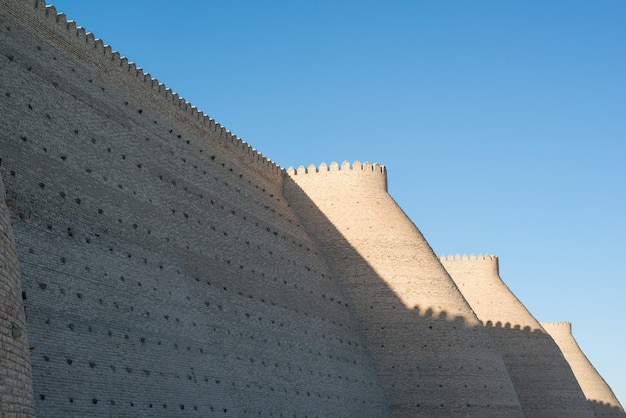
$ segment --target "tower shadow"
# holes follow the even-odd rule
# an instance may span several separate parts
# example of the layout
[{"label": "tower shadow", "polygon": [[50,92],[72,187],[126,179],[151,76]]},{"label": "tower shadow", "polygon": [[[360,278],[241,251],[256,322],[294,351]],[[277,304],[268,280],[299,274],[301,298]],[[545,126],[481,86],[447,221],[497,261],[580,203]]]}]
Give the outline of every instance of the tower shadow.
[{"label": "tower shadow", "polygon": [[[353,314],[360,324],[393,417],[417,416],[438,417],[476,416],[492,417],[523,416],[520,404],[503,360],[493,341],[482,327],[454,284],[450,288],[457,291],[448,305],[443,302],[431,305],[427,301],[408,306],[371,264],[346,238],[301,187],[285,175],[284,194],[308,231],[318,242],[331,269],[340,281]],[[437,294],[432,300],[441,300],[438,283],[446,280],[453,283],[442,268],[443,272],[435,271],[418,272],[414,280],[415,291]],[[378,235],[381,231],[373,230],[370,236],[363,236],[362,240],[369,240],[390,258],[389,263],[402,267],[402,263],[415,263],[415,260],[394,259],[393,251],[386,247]],[[438,259],[428,246],[425,256],[440,266]],[[376,206],[376,202],[363,197],[360,204]],[[352,205],[347,197],[335,203],[342,205]]]},{"label": "tower shadow", "polygon": [[[361,194],[352,189],[341,195],[327,186],[325,191],[314,190],[314,200],[302,187],[288,174],[284,180],[284,193],[310,234],[317,240],[328,263],[340,280],[355,317],[361,326],[393,416],[497,416],[592,417],[593,413],[569,365],[552,339],[545,331],[509,323],[481,324],[454,284],[455,294],[448,294],[444,300],[438,297],[447,280],[452,281],[446,272],[441,276],[427,258],[432,256],[439,265],[438,259],[427,245],[410,259],[394,253],[397,243],[387,238],[396,226],[392,220],[381,228],[376,216],[384,217],[386,213],[380,211],[381,199],[393,199],[366,191]],[[407,300],[420,300],[413,295],[398,294],[398,277],[411,283],[403,288],[405,292],[422,292],[423,301],[407,306]],[[412,276],[401,276],[405,264],[417,264]],[[340,205],[354,207],[353,212],[333,209]],[[307,174],[299,170],[296,176],[320,176],[328,174]],[[361,213],[369,211],[379,211],[369,218]],[[324,210],[317,205],[321,195]],[[399,246],[406,244],[401,236]]]}]

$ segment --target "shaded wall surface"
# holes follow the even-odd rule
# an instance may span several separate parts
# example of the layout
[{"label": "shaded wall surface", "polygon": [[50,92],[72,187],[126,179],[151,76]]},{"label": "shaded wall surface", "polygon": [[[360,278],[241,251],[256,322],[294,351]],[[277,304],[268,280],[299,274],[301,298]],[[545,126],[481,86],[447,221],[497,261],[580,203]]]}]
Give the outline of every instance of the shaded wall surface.
[{"label": "shaded wall surface", "polygon": [[[503,291],[501,303],[492,307],[489,327],[482,326],[483,314],[472,302],[473,292],[453,280],[416,227],[387,193],[384,167],[360,163],[282,170],[187,102],[41,0],[0,0],[0,380],[0,415],[62,417],[74,416],[497,417],[592,416],[563,358],[541,358],[551,340],[514,296]],[[544,366],[559,378],[545,393],[531,386],[545,384]],[[516,357],[515,344],[523,345],[530,355],[523,361]],[[498,287],[497,268],[486,276]],[[477,265],[480,278],[487,274]]]},{"label": "shaded wall surface", "polygon": [[503,361],[493,342],[419,231],[388,194],[386,188],[386,171],[380,166],[355,162],[352,166],[346,162],[341,167],[335,164],[289,170],[291,181],[285,182],[285,193],[311,233],[318,239],[333,267],[347,285],[356,315],[364,328],[386,396],[395,416],[426,416],[430,417],[477,416],[487,417],[522,416],[521,409]]},{"label": "shaded wall surface", "polygon": [[545,322],[541,324],[554,340],[561,350],[566,359],[570,365],[596,417],[626,417],[626,414],[622,406],[606,382],[593,366],[578,345],[572,333],[572,325],[568,322]]},{"label": "shaded wall surface", "polygon": [[498,257],[494,256],[441,256],[441,261],[481,321],[486,324],[486,328],[501,352],[514,385],[525,415],[531,417],[594,417],[591,409],[587,403],[575,377],[558,347],[537,321],[502,281],[499,275]]},{"label": "shaded wall surface", "polygon": [[[99,43],[39,1],[0,1],[0,170],[6,185],[26,301],[36,415],[45,416],[383,416],[388,414],[371,359],[341,290],[317,248],[282,195],[282,171],[232,135]],[[7,221],[3,208],[3,232]]]},{"label": "shaded wall surface", "polygon": [[5,202],[5,193],[1,175],[0,178],[0,415],[31,416],[33,412],[31,373],[25,315],[22,297],[19,267],[9,216],[9,210]]}]

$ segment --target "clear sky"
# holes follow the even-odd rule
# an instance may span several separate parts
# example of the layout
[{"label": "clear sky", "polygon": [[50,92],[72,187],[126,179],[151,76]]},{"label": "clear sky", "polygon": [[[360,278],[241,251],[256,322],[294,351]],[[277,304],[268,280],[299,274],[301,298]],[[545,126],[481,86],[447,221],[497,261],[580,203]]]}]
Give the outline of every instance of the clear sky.
[{"label": "clear sky", "polygon": [[122,0],[92,1],[58,0],[52,3],[68,16],[283,167],[356,160],[382,163],[388,168],[389,191],[438,253],[487,253],[499,255],[501,277],[539,321],[571,321],[576,340],[624,405],[626,401],[626,186],[626,4],[623,0],[583,1],[400,1],[334,0],[298,1]]}]

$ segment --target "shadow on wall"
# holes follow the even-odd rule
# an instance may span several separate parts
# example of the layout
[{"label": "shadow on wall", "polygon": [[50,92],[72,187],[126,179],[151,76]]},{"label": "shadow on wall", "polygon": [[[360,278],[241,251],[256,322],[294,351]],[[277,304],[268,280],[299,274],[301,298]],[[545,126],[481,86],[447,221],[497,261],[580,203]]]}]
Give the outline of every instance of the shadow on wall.
[{"label": "shadow on wall", "polygon": [[[543,369],[548,370],[554,369],[554,365],[545,363],[551,361],[549,356],[542,358],[538,351],[542,349],[551,350],[557,345],[552,342],[550,346],[546,345],[553,340],[545,331],[509,323],[487,321],[484,325],[491,336],[498,344],[506,340],[510,352],[510,346],[514,344],[523,346],[522,355],[517,354],[515,358],[503,351],[503,357],[506,363],[516,369],[521,370],[525,367],[529,375],[521,377],[529,380],[523,386],[512,377],[523,407],[526,416],[535,416],[543,413],[541,409],[549,410],[549,405],[541,405],[548,399],[553,399],[563,395],[568,389],[559,387],[563,379],[559,379],[559,376],[551,376],[554,381],[538,381],[541,376],[546,377]],[[590,399],[585,399],[588,407],[595,417],[605,417],[626,418],[626,413],[618,406]],[[524,386],[528,387],[533,383],[532,379],[547,399],[539,399],[535,398],[537,403],[528,402],[533,393],[524,396]],[[573,373],[567,363],[563,360],[563,373],[567,373],[566,378]],[[537,347],[529,347],[529,342]]]},{"label": "shadow on wall", "polygon": [[[340,279],[340,285],[353,314],[360,325],[393,417],[463,417],[467,416],[486,417],[523,416],[521,407],[503,361],[493,342],[456,290],[463,309],[453,312],[445,306],[428,306],[429,301],[408,308],[371,265],[347,240],[298,185],[289,177],[285,176],[285,196],[303,222],[310,235],[318,241],[333,274]],[[432,286],[426,277],[416,277],[416,286]],[[369,235],[362,238],[384,246],[376,237]],[[391,263],[416,263],[412,260],[397,259]],[[361,203],[376,205],[364,196]],[[338,200],[338,206],[350,203]],[[432,254],[435,263],[439,263],[437,257]]]},{"label": "shadow on wall", "polygon": [[[115,281],[103,283],[101,276],[86,272],[90,266],[79,266],[67,263],[65,257],[52,258],[58,245],[56,241],[38,243],[41,254],[48,252],[51,260],[49,267],[39,263],[29,266],[34,273],[41,267],[41,277],[50,277],[54,272],[57,283],[67,283],[74,302],[62,305],[47,294],[46,297],[55,302],[55,313],[57,308],[63,308],[52,318],[53,328],[47,328],[49,319],[44,312],[32,310],[38,317],[30,319],[32,325],[36,319],[39,329],[56,329],[55,335],[42,332],[38,337],[42,340],[50,336],[50,347],[54,349],[54,356],[41,355],[39,374],[45,376],[39,381],[46,389],[56,391],[55,396],[38,392],[38,405],[50,405],[50,416],[56,412],[60,416],[72,415],[72,409],[78,403],[83,411],[90,409],[96,414],[82,413],[81,415],[112,415],[121,402],[116,405],[112,398],[108,402],[101,401],[111,396],[123,398],[127,392],[142,399],[143,406],[150,409],[150,416],[208,416],[201,411],[191,412],[189,406],[197,402],[212,410],[208,397],[219,395],[222,403],[230,407],[222,409],[225,416],[251,414],[241,407],[247,394],[254,393],[254,409],[269,404],[271,396],[283,411],[289,406],[314,405],[316,411],[307,415],[348,416],[349,406],[344,401],[350,398],[351,393],[334,393],[343,396],[341,403],[319,402],[298,387],[301,385],[306,388],[326,382],[320,369],[327,369],[327,376],[342,382],[335,386],[325,384],[325,389],[346,387],[347,375],[330,370],[335,365],[351,359],[335,358],[334,363],[310,351],[308,356],[303,347],[309,348],[313,337],[304,337],[299,329],[278,330],[284,323],[270,325],[259,316],[250,320],[256,325],[250,326],[240,307],[256,308],[275,313],[274,304],[263,299],[253,302],[253,291],[238,292],[238,297],[231,285],[221,287],[213,300],[193,305],[203,317],[219,322],[208,329],[225,331],[195,351],[190,348],[202,332],[195,331],[190,301],[202,302],[191,296],[206,291],[197,274],[195,282],[178,281],[184,274],[173,266],[184,266],[192,271],[204,269],[218,279],[239,277],[232,285],[243,286],[244,283],[268,287],[253,270],[244,272],[244,266],[240,265],[239,270],[226,259],[227,252],[214,251],[220,262],[206,261],[193,268],[186,263],[195,257],[188,244],[206,245],[215,248],[225,243],[235,242],[235,237],[225,241],[226,231],[219,232],[207,225],[202,227],[189,225],[195,216],[182,212],[180,205],[195,205],[196,197],[205,203],[198,203],[198,214],[215,204],[200,193],[196,194],[191,190],[201,191],[205,187],[218,196],[229,193],[230,198],[239,203],[240,189],[235,190],[214,176],[215,183],[207,183],[201,187],[201,180],[195,170],[200,170],[204,164],[215,164],[213,169],[204,170],[203,175],[207,175],[207,170],[229,171],[228,178],[243,182],[243,190],[254,185],[234,178],[233,169],[222,162],[221,169],[215,164],[215,155],[209,157],[203,153],[196,166],[189,161],[196,151],[199,154],[211,147],[200,146],[198,139],[206,140],[220,150],[224,144],[220,140],[225,135],[229,141],[226,146],[245,147],[245,156],[253,151],[197,112],[187,113],[193,117],[202,117],[202,126],[209,125],[209,131],[172,112],[188,111],[190,105],[88,36],[88,45],[82,37],[59,35],[61,40],[69,40],[67,45],[61,42],[60,49],[45,41],[36,33],[16,40],[32,47],[34,38],[44,47],[32,54],[30,49],[11,47],[13,51],[6,58],[9,64],[2,67],[10,76],[0,78],[17,83],[3,92],[5,121],[13,119],[3,131],[3,156],[10,145],[14,151],[7,153],[13,162],[13,169],[24,162],[24,172],[41,171],[42,174],[22,177],[19,169],[8,171],[8,177],[14,186],[11,191],[19,196],[25,207],[33,203],[31,199],[40,199],[36,204],[49,209],[53,204],[44,199],[54,188],[50,183],[25,181],[46,175],[69,191],[70,187],[85,194],[87,199],[75,198],[72,203],[63,189],[54,191],[58,198],[56,211],[49,217],[63,225],[74,214],[82,217],[69,224],[86,225],[107,234],[106,242],[111,244],[88,250],[90,242],[75,239],[76,229],[68,228],[61,235],[67,235],[67,241],[63,241],[72,254],[92,256],[95,265],[108,265],[110,279]],[[435,282],[449,285],[445,288],[455,290],[452,303],[442,298],[426,298],[421,306],[407,308],[374,268],[343,237],[289,177],[285,177],[285,193],[311,233],[323,245],[326,261],[335,269],[335,277],[342,277],[343,291],[351,306],[352,312],[362,326],[370,351],[374,356],[375,369],[393,416],[461,417],[459,416],[504,417],[504,416],[522,416],[522,409],[498,349],[465,303],[430,248],[424,250],[424,260],[432,261],[433,277],[422,272],[415,279],[415,287],[421,291],[427,287],[433,294],[440,290]],[[153,358],[142,355],[142,346],[148,346],[151,340],[130,338],[132,332],[126,334],[121,329],[106,334],[107,324],[100,322],[102,315],[95,315],[96,312],[120,312],[126,307],[137,316],[127,316],[126,312],[112,315],[107,320],[134,318],[128,325],[128,329],[141,314],[142,330],[148,330],[153,337],[162,334],[167,341],[173,343],[166,351],[154,348]],[[306,272],[285,267],[287,263],[277,264],[276,258],[252,252],[242,241],[269,241],[265,234],[247,228],[238,229],[241,233],[238,247],[233,247],[232,253],[242,257],[256,257],[255,263],[282,270],[275,273],[285,279],[292,275],[305,282]],[[302,305],[318,305],[336,320],[338,313],[298,291],[298,293],[284,293],[285,317],[305,321],[298,311]],[[298,366],[299,374],[288,364],[283,374],[264,370],[273,366],[258,360],[264,354],[273,359],[277,352],[293,354],[294,359],[285,359],[287,362],[313,364],[318,374],[309,378],[302,377],[307,372]],[[156,272],[131,288],[142,290],[132,293],[126,292],[131,287],[127,276],[121,274],[126,267],[137,268],[137,276],[151,270],[136,266],[149,265],[147,257],[140,262],[137,253],[161,254],[168,263],[150,264]],[[46,233],[41,234],[45,225],[34,222],[29,212],[21,212],[19,205],[10,204],[14,225],[19,221],[28,241],[35,241]],[[251,344],[242,334],[231,338],[231,327],[240,332],[247,329],[253,337],[269,331],[302,351]],[[65,16],[55,16],[55,8],[46,9],[47,23],[39,29],[44,34],[77,33],[74,25],[65,23]],[[128,207],[130,214],[145,217],[146,224],[156,227],[144,231],[141,239],[125,239],[127,224],[121,214]],[[105,375],[99,365],[89,359],[90,351],[102,351],[107,358],[116,358],[119,352],[128,360],[123,371],[119,364],[117,369],[111,364],[111,372]],[[110,286],[110,292],[123,301],[119,305],[116,300],[108,304],[96,295],[87,297],[84,293],[91,290],[87,280],[81,280],[89,275],[97,285]],[[267,166],[256,154],[244,161],[237,153],[233,159],[250,178],[259,177],[260,167]],[[150,307],[135,310],[136,295],[153,294],[145,283],[158,281],[169,292],[163,298],[142,295],[142,301],[148,300]],[[158,204],[147,205],[140,198],[129,198],[133,204],[118,204],[142,189],[147,194],[156,189],[169,196]],[[152,305],[171,305],[173,311],[184,305],[188,318],[169,317],[169,313],[157,321]],[[116,71],[109,76],[91,62],[111,61],[118,70],[132,75],[132,78],[141,82],[135,86],[135,81],[127,82]],[[152,393],[159,397],[174,394],[182,402],[170,409],[165,401],[159,401],[161,413],[151,409],[157,402],[147,397]],[[42,157],[49,147],[33,145],[39,143],[54,142],[50,150],[71,146],[74,151],[56,156]],[[267,381],[269,377],[291,383],[293,387],[285,388],[279,395]],[[99,350],[94,334],[117,341],[114,350],[105,351],[114,344]],[[394,260],[388,249],[381,250],[389,259],[386,262],[422,266],[415,260],[398,257]],[[32,34],[19,26],[3,25],[3,34],[8,39],[18,33]],[[273,213],[278,199],[263,188],[265,208]],[[219,212],[215,219],[227,223],[239,214],[239,205],[229,213]],[[168,102],[174,102],[172,109],[150,101],[155,89]],[[583,416],[556,404],[552,416]],[[158,375],[150,370],[152,363],[167,363],[170,372]],[[193,140],[184,140],[170,128],[169,133],[161,132],[161,126],[168,125],[188,134]],[[149,166],[130,162],[145,155],[155,159]],[[213,369],[210,382],[206,375],[203,383],[198,369],[198,362],[202,363],[202,370]],[[72,345],[78,348],[79,357],[65,357],[63,351]],[[64,106],[48,111],[48,97],[54,97]],[[185,158],[172,158],[168,152],[160,154],[149,151],[158,145],[139,145],[149,143],[158,144],[159,149],[167,149],[172,156],[185,156]],[[83,400],[67,396],[67,386],[73,384]],[[170,188],[151,182],[168,178],[168,171],[177,172],[171,176]],[[80,54],[88,49],[76,45],[87,45],[89,52],[76,62],[76,55],[68,54],[75,46]],[[49,284],[38,281],[33,273],[31,284],[43,292]],[[326,322],[309,325],[309,330],[322,329],[323,331],[333,328]],[[240,198],[242,213],[253,205],[253,199]],[[362,238],[375,243],[386,229],[378,228],[378,236],[362,235]],[[68,379],[64,380],[58,372],[59,364],[66,364]],[[105,202],[112,213],[121,213],[119,218],[109,215],[98,206]],[[94,370],[90,376],[71,368],[80,363],[84,370]],[[24,100],[29,95],[11,93],[24,90],[32,95],[34,106]],[[0,0],[0,3],[18,5],[15,9],[28,9],[16,0],[11,2]],[[261,217],[271,225],[281,222],[274,217]],[[112,181],[107,187],[92,189],[88,186]],[[80,121],[80,129],[69,128],[69,121]],[[249,225],[245,215],[237,220],[239,226]],[[87,393],[95,388],[102,391],[90,399]],[[123,154],[110,145],[123,143]],[[152,375],[150,386],[138,383]],[[337,410],[325,413],[324,407],[336,405]],[[121,183],[132,177],[133,188]],[[362,389],[360,381],[351,377],[357,389]],[[102,249],[111,254],[107,259],[98,251]],[[69,80],[64,74],[70,74],[68,68],[76,71]],[[212,229],[221,238],[211,240]],[[227,375],[232,385],[226,385],[222,378]],[[129,111],[133,104],[142,104],[137,110]],[[170,198],[178,211],[168,208]],[[268,229],[264,231],[278,238],[278,233]],[[177,154],[184,147],[199,146]],[[163,347],[160,340],[149,347]],[[179,183],[191,183],[190,191]],[[100,87],[91,80],[103,79]],[[203,356],[203,350],[210,351],[213,356]],[[98,301],[87,309],[87,301]],[[36,250],[31,257],[43,257]],[[75,118],[71,118],[72,110],[78,109]],[[326,344],[318,339],[314,342],[319,346]],[[56,132],[54,135],[42,135],[41,132]],[[32,67],[28,63],[32,60],[39,64]],[[370,408],[370,415],[381,416]],[[130,102],[120,100],[123,97],[131,97]],[[26,244],[21,247],[24,253],[29,249]],[[193,386],[185,386],[184,381],[193,382]],[[349,205],[339,199],[337,205]],[[137,224],[132,224],[132,230],[139,230]],[[83,133],[92,132],[93,135],[83,137]],[[48,230],[58,228],[49,223]],[[124,406],[136,407],[131,401]],[[156,119],[146,117],[153,112]],[[103,153],[101,158],[92,149]],[[115,376],[108,381],[103,376]],[[42,125],[30,121],[44,121]],[[266,182],[273,185],[273,177]],[[93,209],[93,218],[87,208]],[[355,214],[359,214],[359,208],[354,208]],[[119,250],[113,246],[123,244]],[[242,272],[235,276],[233,270]],[[27,113],[19,113],[28,107]],[[367,205],[367,196],[362,200]],[[146,133],[145,138],[139,132]]]},{"label": "shadow on wall", "polygon": [[616,406],[610,405],[606,403],[592,400],[588,400],[589,403],[593,411],[594,411],[595,417],[610,417],[621,418],[626,417],[626,413],[620,408]]},{"label": "shadow on wall", "polygon": [[[512,358],[506,358],[490,334],[530,345],[534,352],[547,347],[545,340],[552,340],[545,332],[509,323],[491,325],[490,333],[480,323],[469,308],[459,308],[456,302],[443,301],[431,306],[427,294],[423,304],[407,307],[366,258],[362,256],[337,228],[346,229],[343,220],[329,219],[290,176],[285,176],[285,195],[303,221],[311,236],[318,241],[331,268],[340,280],[357,321],[361,326],[393,416],[479,416],[483,417],[498,416],[594,417],[592,411],[566,362],[558,366],[560,374],[568,384],[557,382],[542,372],[541,353],[526,359],[523,353],[508,353]],[[388,232],[374,227],[370,234],[356,239],[370,242],[390,259],[382,261],[388,265],[416,264],[415,259],[404,259],[396,255],[377,234]],[[421,287],[428,293],[437,293],[441,280],[429,265],[422,272],[421,263],[411,279],[415,288]],[[527,365],[530,376],[512,380],[505,364]],[[357,198],[362,205],[376,206],[378,202],[365,193]],[[351,195],[333,204],[351,205]],[[381,266],[381,261],[377,257],[375,266]],[[532,347],[534,339],[538,342],[537,347]],[[422,252],[433,252],[429,247]],[[359,207],[352,215],[357,217]],[[388,228],[393,229],[393,221]]]}]

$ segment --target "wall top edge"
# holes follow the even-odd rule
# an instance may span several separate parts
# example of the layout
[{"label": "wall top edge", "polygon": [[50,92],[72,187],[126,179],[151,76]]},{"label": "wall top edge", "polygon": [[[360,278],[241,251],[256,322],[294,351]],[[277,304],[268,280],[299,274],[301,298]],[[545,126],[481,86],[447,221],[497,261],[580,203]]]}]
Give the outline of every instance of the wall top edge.
[{"label": "wall top edge", "polygon": [[571,329],[571,322],[565,321],[556,321],[554,322],[541,322],[541,325],[545,327],[560,327],[567,328]]},{"label": "wall top edge", "polygon": [[440,256],[440,260],[449,262],[454,261],[487,261],[492,262],[498,260],[498,256],[494,255],[486,254],[484,255],[479,253],[478,255],[473,254],[467,255],[468,254],[459,255],[461,254],[451,255],[453,254],[445,255],[445,254]]},{"label": "wall top edge", "polygon": [[102,64],[111,67],[120,68],[139,84],[150,86],[153,91],[158,92],[161,98],[177,108],[193,120],[197,120],[209,130],[219,133],[219,140],[238,145],[239,152],[248,156],[256,163],[275,172],[281,172],[285,171],[279,165],[262,154],[222,126],[203,112],[146,72],[134,62],[130,62],[123,56],[83,27],[78,25],[75,21],[69,19],[52,4],[46,4],[46,0],[0,0],[0,6],[5,6],[11,12],[27,17],[27,22],[35,27],[39,25],[54,28],[55,32],[74,44],[79,37],[82,50],[98,57]]},{"label": "wall top edge", "polygon": [[311,174],[333,172],[353,172],[372,173],[386,175],[386,167],[377,163],[371,163],[367,161],[363,163],[356,159],[352,164],[346,160],[340,164],[336,162],[333,162],[329,165],[323,162],[318,166],[311,164],[307,167],[300,165],[296,170],[294,167],[290,167],[286,170],[289,175],[296,175]]}]

